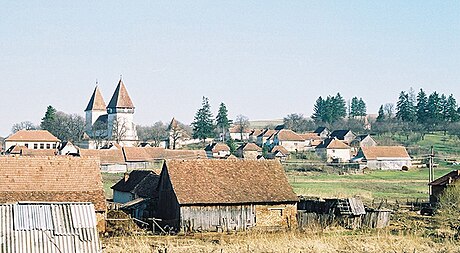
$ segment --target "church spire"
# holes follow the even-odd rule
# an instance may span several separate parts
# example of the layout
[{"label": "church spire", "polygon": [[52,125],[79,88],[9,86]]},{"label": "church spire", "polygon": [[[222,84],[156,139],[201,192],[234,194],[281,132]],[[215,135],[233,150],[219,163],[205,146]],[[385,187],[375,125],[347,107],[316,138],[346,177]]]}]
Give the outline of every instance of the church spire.
[{"label": "church spire", "polygon": [[93,93],[85,110],[86,111],[98,110],[102,111],[106,110],[106,105],[103,98],[101,93],[97,85],[96,86]]},{"label": "church spire", "polygon": [[112,109],[119,108],[123,108],[134,109],[134,106],[124,84],[122,80],[120,79],[118,84],[110,101],[107,107],[108,108],[114,108]]}]

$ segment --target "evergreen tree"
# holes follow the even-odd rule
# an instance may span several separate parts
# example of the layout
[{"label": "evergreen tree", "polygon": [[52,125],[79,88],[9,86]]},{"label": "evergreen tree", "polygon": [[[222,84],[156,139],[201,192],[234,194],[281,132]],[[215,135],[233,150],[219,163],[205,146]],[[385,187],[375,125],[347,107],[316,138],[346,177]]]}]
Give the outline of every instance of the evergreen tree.
[{"label": "evergreen tree", "polygon": [[56,119],[56,109],[50,105],[49,105],[46,110],[45,115],[42,119],[40,126],[41,129],[46,130],[47,130],[52,133],[54,132],[54,127]]},{"label": "evergreen tree", "polygon": [[225,134],[227,131],[230,125],[230,123],[228,117],[228,111],[225,104],[222,102],[220,105],[216,119],[217,127],[220,133],[222,133],[222,139],[224,142],[225,138]]},{"label": "evergreen tree", "polygon": [[357,97],[353,97],[351,101],[350,115],[348,116],[353,117],[358,116],[359,112],[359,101]]},{"label": "evergreen tree", "polygon": [[376,119],[377,122],[382,122],[386,119],[385,118],[384,108],[382,104],[379,109],[377,118]]},{"label": "evergreen tree", "polygon": [[455,122],[459,121],[460,117],[458,116],[460,116],[457,110],[457,104],[456,99],[452,96],[454,95],[450,94],[447,100],[446,107],[445,112],[446,110],[446,120],[449,122]]},{"label": "evergreen tree", "polygon": [[412,99],[411,98],[410,94],[403,91],[401,91],[397,104],[396,113],[396,118],[397,118],[404,122],[413,122],[415,119],[416,114],[415,111],[415,106]]},{"label": "evergreen tree", "polygon": [[426,93],[421,88],[417,96],[417,103],[416,108],[417,122],[421,124],[424,124],[429,116],[428,113],[427,105],[427,101],[428,101]]},{"label": "evergreen tree", "polygon": [[356,116],[366,116],[367,114],[367,110],[366,105],[362,98],[360,98],[358,102],[358,115]]},{"label": "evergreen tree", "polygon": [[347,113],[346,112],[346,103],[340,93],[337,93],[335,97],[332,97],[332,114],[331,123],[343,118],[346,117]]},{"label": "evergreen tree", "polygon": [[203,97],[202,106],[203,107],[199,109],[195,115],[194,120],[192,123],[193,133],[193,137],[196,138],[203,140],[203,144],[205,142],[206,138],[214,136],[213,135],[214,126],[212,117],[213,118],[210,107],[208,99],[209,98]]},{"label": "evergreen tree", "polygon": [[313,120],[318,123],[321,122],[326,122],[324,121],[325,107],[325,102],[321,96],[316,100],[314,107],[314,111],[312,117]]}]

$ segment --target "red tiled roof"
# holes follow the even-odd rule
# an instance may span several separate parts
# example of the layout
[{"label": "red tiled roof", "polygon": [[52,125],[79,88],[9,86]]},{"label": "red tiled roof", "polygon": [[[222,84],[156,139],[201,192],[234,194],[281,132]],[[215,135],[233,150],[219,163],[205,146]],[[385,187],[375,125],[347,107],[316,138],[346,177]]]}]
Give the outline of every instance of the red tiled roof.
[{"label": "red tiled roof", "polygon": [[246,144],[242,144],[239,148],[238,146],[238,150],[249,151],[262,151],[262,148],[253,143],[244,143]]},{"label": "red tiled roof", "polygon": [[175,193],[180,204],[216,204],[259,203],[294,202],[298,200],[284,173],[284,169],[278,161],[226,160],[167,160],[163,167],[162,176],[168,173]]},{"label": "red tiled roof", "polygon": [[224,143],[211,143],[213,144],[209,144],[205,147],[205,151],[213,151],[211,152],[216,153],[222,151],[230,151],[230,149],[228,145]]},{"label": "red tiled roof", "polygon": [[101,164],[105,165],[108,164],[125,164],[125,160],[124,158],[123,151],[120,149],[79,149],[80,158],[81,157],[94,157],[99,158]]},{"label": "red tiled roof", "polygon": [[0,169],[1,167],[0,179],[0,203],[6,203],[22,201],[61,202],[92,202],[98,211],[105,211],[105,200],[100,171],[99,162],[95,159],[86,159],[63,156],[56,156],[52,157],[0,157]]},{"label": "red tiled roof", "polygon": [[36,157],[37,156],[56,156],[56,150],[52,149],[24,149],[21,151],[21,155],[24,156]]},{"label": "red tiled roof", "polygon": [[278,146],[274,146],[271,151],[271,153],[276,153],[274,152],[278,151],[285,155],[289,154],[289,153],[283,146],[277,145]]},{"label": "red tiled roof", "polygon": [[305,133],[301,134],[298,134],[306,140],[321,140],[321,138],[318,134],[314,133]]},{"label": "red tiled roof", "polygon": [[6,137],[5,141],[29,141],[36,142],[40,141],[49,142],[59,142],[59,139],[57,138],[48,131],[46,130],[21,130],[11,135],[7,138]]},{"label": "red tiled roof", "polygon": [[367,161],[368,160],[373,160],[379,158],[401,158],[410,159],[410,157],[405,147],[401,146],[371,146],[367,147],[362,147],[361,149]]},{"label": "red tiled roof", "polygon": [[288,129],[281,129],[274,135],[277,135],[279,140],[282,141],[305,141],[305,138],[301,136],[293,131]]},{"label": "red tiled roof", "polygon": [[107,108],[134,108],[134,106],[124,84],[122,80],[120,80],[108,105]]},{"label": "red tiled roof", "polygon": [[105,111],[106,109],[106,105],[103,98],[98,86],[96,86],[88,104],[85,110],[86,111],[97,110],[101,111]]}]

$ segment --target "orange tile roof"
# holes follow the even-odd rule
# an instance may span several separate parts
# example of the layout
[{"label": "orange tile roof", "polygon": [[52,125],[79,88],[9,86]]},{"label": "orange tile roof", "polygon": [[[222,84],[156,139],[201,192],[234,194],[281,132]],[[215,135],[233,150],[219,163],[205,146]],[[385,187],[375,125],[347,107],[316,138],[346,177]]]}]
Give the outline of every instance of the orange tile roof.
[{"label": "orange tile roof", "polygon": [[275,130],[267,129],[263,131],[256,137],[269,137],[278,131]]},{"label": "orange tile roof", "polygon": [[79,149],[80,158],[81,157],[85,158],[90,157],[95,157],[99,159],[101,164],[105,165],[110,164],[125,164],[125,160],[124,158],[123,151],[120,149]]},{"label": "orange tile roof", "polygon": [[105,200],[98,159],[86,159],[64,156],[55,156],[53,157],[0,157],[0,169],[1,167],[0,179],[0,203],[8,203],[22,201],[61,202],[92,202],[98,211],[105,211]]},{"label": "orange tile roof", "polygon": [[101,111],[105,111],[106,109],[106,105],[103,98],[98,86],[96,86],[88,104],[85,110],[86,111],[97,110]]},{"label": "orange tile roof", "polygon": [[296,202],[298,199],[287,179],[283,168],[279,162],[275,161],[230,160],[167,160],[163,166],[162,177],[168,173],[175,193],[180,204],[219,204],[291,202]]},{"label": "orange tile roof", "polygon": [[322,143],[316,147],[319,148],[336,149],[350,149],[351,147],[346,144],[342,141],[335,138],[330,138],[325,140]]},{"label": "orange tile roof", "polygon": [[50,131],[44,130],[21,130],[11,135],[7,138],[6,137],[5,141],[28,141],[37,142],[41,141],[46,142],[59,142],[60,140],[49,132]]},{"label": "orange tile roof", "polygon": [[134,108],[134,106],[122,80],[120,80],[108,105],[107,108]]},{"label": "orange tile roof", "polygon": [[306,140],[321,140],[321,138],[318,134],[314,133],[305,133],[301,134],[298,134]]},{"label": "orange tile roof", "polygon": [[364,155],[367,160],[373,160],[379,158],[403,158],[410,159],[410,157],[405,147],[401,146],[371,146],[367,147],[362,147],[361,149]]},{"label": "orange tile roof", "polygon": [[262,148],[253,143],[244,143],[246,144],[242,144],[239,148],[238,146],[238,150],[249,151],[262,151]]},{"label": "orange tile roof", "polygon": [[286,155],[289,154],[289,150],[288,152],[283,146],[279,145],[275,146],[274,146],[271,151],[271,153],[275,153],[277,151],[281,152],[281,153]]},{"label": "orange tile roof", "polygon": [[291,130],[287,129],[281,129],[274,135],[277,135],[279,140],[282,141],[305,141],[304,137],[303,137]]},{"label": "orange tile roof", "polygon": [[211,152],[216,153],[222,151],[230,151],[230,149],[228,145],[224,143],[210,143],[212,144],[208,144],[205,148],[205,151],[213,151]]},{"label": "orange tile roof", "polygon": [[21,153],[22,156],[29,156],[33,157],[40,156],[56,156],[56,150],[52,149],[23,149]]},{"label": "orange tile roof", "polygon": [[261,132],[265,130],[261,129],[253,129],[250,134],[250,136],[254,136],[256,137],[261,133],[263,133]]},{"label": "orange tile roof", "polygon": [[140,162],[149,161],[153,160],[153,159],[147,151],[146,148],[140,147],[123,147],[123,151],[126,163],[127,162]]},{"label": "orange tile roof", "polygon": [[206,153],[204,150],[176,150],[166,149],[158,147],[145,147],[146,152],[148,153],[150,158],[154,160],[169,159],[205,159],[207,158]]}]

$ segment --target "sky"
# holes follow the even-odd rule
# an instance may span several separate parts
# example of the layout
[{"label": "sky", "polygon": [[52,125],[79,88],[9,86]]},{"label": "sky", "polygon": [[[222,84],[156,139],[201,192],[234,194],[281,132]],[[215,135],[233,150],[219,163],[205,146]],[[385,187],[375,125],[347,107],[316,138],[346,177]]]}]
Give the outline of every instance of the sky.
[{"label": "sky", "polygon": [[364,98],[369,113],[377,113],[380,104],[396,102],[399,92],[410,88],[452,94],[460,101],[460,1],[357,1],[247,1],[70,1],[0,0],[0,91],[3,108],[0,123],[0,136],[8,136],[13,124],[22,121],[39,123],[49,104],[61,111],[83,115],[97,80],[107,104],[121,75],[136,108],[135,124],[150,125],[157,121],[169,122],[173,117],[184,123],[192,123],[195,112],[200,108],[203,96],[208,97],[215,116],[221,101],[226,104],[231,119],[242,113],[251,120],[280,119],[291,113],[312,114],[315,100],[320,96],[334,95],[339,91],[347,101],[355,96]]}]

